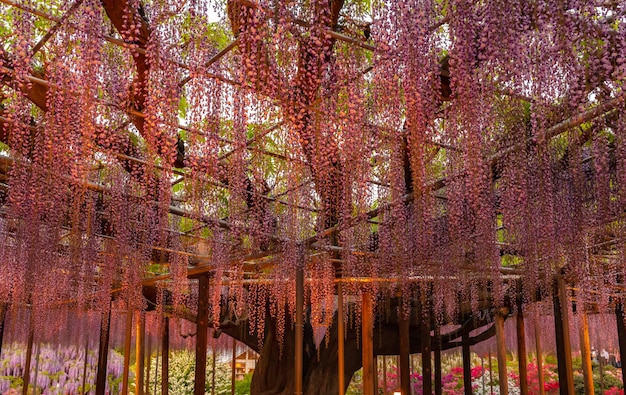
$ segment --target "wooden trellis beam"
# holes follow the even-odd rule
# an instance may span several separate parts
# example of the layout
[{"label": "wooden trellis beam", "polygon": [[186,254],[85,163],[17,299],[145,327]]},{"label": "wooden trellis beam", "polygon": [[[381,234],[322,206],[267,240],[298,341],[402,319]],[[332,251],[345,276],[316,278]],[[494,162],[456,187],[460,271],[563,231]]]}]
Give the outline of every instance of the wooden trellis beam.
[{"label": "wooden trellis beam", "polygon": [[[224,56],[238,45],[239,40],[235,39],[229,43],[226,47],[221,50],[207,61],[202,67],[206,69],[218,61]],[[177,85],[182,88],[187,83],[193,78],[189,75],[181,80]]]}]

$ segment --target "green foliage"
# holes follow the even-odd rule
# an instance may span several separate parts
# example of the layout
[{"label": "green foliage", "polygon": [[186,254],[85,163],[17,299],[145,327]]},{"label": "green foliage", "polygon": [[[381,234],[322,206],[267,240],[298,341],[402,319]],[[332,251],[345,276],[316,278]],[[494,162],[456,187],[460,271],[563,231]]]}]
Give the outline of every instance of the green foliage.
[{"label": "green foliage", "polygon": [[580,374],[574,374],[574,385],[575,393],[578,394],[583,394],[585,393],[584,388],[584,377]]},{"label": "green foliage", "polygon": [[615,387],[619,389],[623,389],[623,385],[620,378],[617,376],[620,374],[617,369],[610,365],[603,366],[602,379],[601,378],[600,366],[594,363],[593,370],[593,377],[595,393],[601,394],[601,385],[603,380],[603,386],[605,390]]},{"label": "green foliage", "polygon": [[432,159],[427,165],[428,171],[434,178],[438,179],[444,177],[445,175],[447,157],[446,152],[447,152],[445,148],[440,148],[435,154]]},{"label": "green foliage", "polygon": [[582,370],[582,357],[579,355],[577,355],[572,357],[572,364],[573,370]]},{"label": "green foliage", "polygon": [[147,269],[147,272],[154,275],[163,274],[168,272],[168,269],[166,265],[158,264],[150,264]]},{"label": "green foliage", "polygon": [[204,37],[210,42],[214,44],[216,48],[223,48],[227,46],[230,42],[232,38],[230,34],[230,25],[217,22],[210,22],[206,24],[205,29]]},{"label": "green foliage", "polygon": [[[189,107],[189,103],[186,97],[187,96],[181,95],[179,102],[178,108],[179,116],[182,118],[186,118]],[[183,140],[186,140],[186,132],[185,130],[181,130],[180,129],[179,134]]]},{"label": "green foliage", "polygon": [[[601,381],[600,366],[597,362],[592,362],[594,389],[596,394],[602,394],[602,381],[604,382],[603,386],[605,391],[612,389],[622,389],[624,388],[620,377],[621,373],[618,369],[611,365],[604,365],[602,368],[602,379]],[[572,364],[574,372],[574,385],[576,394],[584,394],[584,378],[582,370],[582,359],[579,355],[572,357]]]},{"label": "green foliage", "polygon": [[344,5],[344,7],[349,8],[353,8],[358,15],[369,14],[371,9],[372,4],[372,0],[348,0]]},{"label": "green foliage", "polygon": [[23,384],[23,379],[22,377],[10,376],[0,376],[0,380],[1,379],[9,380],[10,384],[10,388],[22,388]]},{"label": "green foliage", "polygon": [[238,395],[249,395],[250,393],[251,384],[252,378],[252,373],[247,373],[242,380],[236,382],[235,389],[235,394]]},{"label": "green foliage", "polygon": [[[110,375],[107,378],[109,382],[109,388],[111,389],[111,393],[114,394],[119,394],[122,390],[122,382],[123,378],[122,376],[114,377]],[[87,391],[91,390],[90,385],[86,384],[85,386]]]},{"label": "green foliage", "polygon": [[545,354],[543,359],[546,364],[554,365],[557,366],[558,364],[558,360],[556,355],[552,354]]},{"label": "green foliage", "polygon": [[444,17],[447,16],[449,8],[449,4],[448,0],[436,0],[437,5],[440,7],[441,13]]},{"label": "green foliage", "polygon": [[184,217],[180,219],[179,228],[180,232],[187,232],[191,231],[194,227],[194,222],[193,220],[189,218]]},{"label": "green foliage", "polygon": [[515,255],[513,255],[506,254],[501,257],[501,263],[503,267],[520,266],[523,262],[523,258]]}]

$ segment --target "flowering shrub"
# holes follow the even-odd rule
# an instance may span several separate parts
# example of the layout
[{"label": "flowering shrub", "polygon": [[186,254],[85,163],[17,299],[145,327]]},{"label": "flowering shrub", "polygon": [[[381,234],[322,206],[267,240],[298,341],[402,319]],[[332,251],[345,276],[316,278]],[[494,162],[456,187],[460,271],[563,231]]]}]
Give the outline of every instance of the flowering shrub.
[{"label": "flowering shrub", "polygon": [[[463,395],[463,369],[460,367],[451,367],[449,372],[442,374],[442,393],[446,395]],[[399,380],[398,369],[396,365],[392,364],[387,367],[387,374],[386,379],[387,387],[385,393],[392,393],[397,387]],[[360,369],[353,377],[346,395],[354,395],[362,393],[362,378]],[[423,375],[418,373],[412,373],[410,376],[411,385],[413,388],[413,394],[418,395],[423,395]],[[378,379],[379,393],[382,393],[385,380],[382,370],[379,368],[379,375]],[[472,380],[482,376],[482,367],[474,367],[471,371]],[[475,383],[472,388],[476,388]]]},{"label": "flowering shrub", "polygon": [[[559,393],[559,384],[557,371],[557,367],[556,365],[544,362],[542,368],[544,379],[544,390],[547,395]],[[528,370],[527,379],[529,387],[529,394],[534,395],[540,394],[539,387],[539,378],[536,360],[529,363],[527,368]],[[519,377],[516,381],[519,383]]]},{"label": "flowering shrub", "polygon": [[[610,365],[606,365],[601,368],[597,363],[592,363],[594,389],[596,394],[607,394],[616,395],[622,393],[623,387],[620,370]],[[585,390],[584,375],[583,377],[582,366],[580,368],[574,371],[574,384],[576,393],[583,393]],[[580,358],[573,360],[576,368],[576,362],[580,362]],[[602,387],[604,387],[605,391],[602,391]]]},{"label": "flowering shrub", "polygon": [[[463,369],[460,365],[463,360],[452,355],[446,363],[442,364],[442,393],[448,395],[463,395]],[[492,372],[480,366],[471,367],[472,390],[474,395],[486,395],[499,394],[498,376],[497,371]],[[542,365],[544,381],[544,391],[546,395],[555,395],[559,393],[559,383],[557,367],[554,356],[546,355],[546,359]],[[604,367],[603,378],[606,389],[602,395],[624,395],[619,370],[609,365]],[[386,394],[392,393],[398,386],[398,369],[392,359],[386,370],[386,381],[382,374],[382,368],[378,372],[379,395],[383,393],[383,382],[387,382]],[[520,378],[517,369],[517,361],[507,361],[508,389],[508,395],[520,394]],[[527,379],[529,390],[529,395],[540,395],[539,380],[537,361],[534,359],[527,364]],[[423,395],[423,376],[419,373],[414,373],[410,375],[413,395]],[[349,388],[348,395],[362,394],[361,371],[355,374]],[[594,383],[596,387],[596,394],[600,394],[599,384],[600,380],[598,367],[594,365]],[[575,382],[578,377],[582,380],[582,375],[581,371],[575,371]],[[581,393],[577,386],[577,393]],[[472,361],[476,364],[476,358]]]},{"label": "flowering shrub", "polygon": [[[169,390],[171,394],[192,394],[194,390],[195,374],[195,352],[184,349],[171,352],[169,359],[169,376],[168,378]],[[215,394],[220,395],[231,395],[231,370],[227,363],[216,363],[216,383]],[[151,359],[151,372],[157,371],[154,377],[156,381],[156,388],[155,395],[161,394],[161,373],[156,364],[157,361],[155,357]],[[206,368],[206,392],[211,394],[212,372],[211,356],[209,354],[208,362]]]},{"label": "flowering shrub", "polygon": [[[33,350],[30,375],[30,388],[36,385],[38,395],[64,395],[93,394],[95,390],[95,383],[97,364],[97,349],[87,351],[87,367],[85,379],[85,392],[82,388],[84,363],[84,351],[74,346],[64,347],[59,346],[41,345],[39,352],[39,364],[36,363],[36,351]],[[23,371],[26,357],[25,346],[20,344],[13,344],[3,347],[2,359],[0,359],[0,395],[21,395]],[[177,394],[193,393],[195,364],[195,354],[189,350],[171,351],[169,362],[169,383],[170,393]],[[108,377],[106,394],[119,394],[121,390],[121,383],[123,372],[123,356],[111,349],[108,360]],[[216,363],[216,394],[220,395],[231,394],[230,369],[225,363]],[[153,393],[153,384],[156,380],[156,394],[160,394],[160,371],[156,366],[156,356],[151,361],[151,393]],[[207,367],[207,392],[211,393],[211,363]],[[131,366],[130,388],[132,393],[134,386]],[[38,369],[35,375],[36,365]]]},{"label": "flowering shrub", "polygon": [[[38,352],[39,360],[37,364],[37,351],[33,350],[30,371],[30,388],[36,387],[39,394],[44,395],[71,395],[84,393],[88,394],[93,393],[97,366],[97,350],[89,350],[87,354],[87,368],[85,378],[85,390],[82,389],[85,358],[84,350],[73,346],[66,347],[41,344]],[[26,355],[26,345],[14,343],[3,347],[2,359],[0,359],[0,394],[9,395],[17,394],[23,385],[22,376],[23,378]],[[123,357],[111,349],[108,359],[108,369],[106,393],[118,393],[123,369]]]}]

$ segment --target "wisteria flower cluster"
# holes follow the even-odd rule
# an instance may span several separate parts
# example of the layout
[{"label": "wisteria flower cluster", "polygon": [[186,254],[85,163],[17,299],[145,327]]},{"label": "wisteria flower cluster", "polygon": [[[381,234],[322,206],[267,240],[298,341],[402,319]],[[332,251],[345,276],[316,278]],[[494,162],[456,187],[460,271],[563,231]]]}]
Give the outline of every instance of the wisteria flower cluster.
[{"label": "wisteria flower cluster", "polygon": [[[88,349],[86,362],[84,350],[73,346],[55,346],[48,344],[38,344],[33,351],[30,373],[30,388],[36,387],[41,395],[65,395],[91,393],[95,390],[95,381],[97,362],[97,349]],[[13,343],[3,345],[2,356],[0,360],[0,393],[5,394],[22,388],[26,353],[25,344]],[[108,359],[107,382],[107,393],[114,393],[118,391],[123,369],[123,357],[111,349]]]}]

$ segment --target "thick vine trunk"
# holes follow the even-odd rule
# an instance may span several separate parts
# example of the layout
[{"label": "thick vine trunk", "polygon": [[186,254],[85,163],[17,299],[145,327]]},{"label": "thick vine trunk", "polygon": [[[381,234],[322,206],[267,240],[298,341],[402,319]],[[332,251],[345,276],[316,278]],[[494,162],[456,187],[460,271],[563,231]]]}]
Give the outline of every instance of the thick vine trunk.
[{"label": "thick vine trunk", "polygon": [[[295,332],[289,317],[284,324],[285,328],[282,343],[278,341],[275,320],[268,317],[263,346],[259,349],[256,339],[248,338],[240,339],[260,353],[252,380],[251,395],[290,395],[294,393],[294,370]],[[311,325],[307,321],[304,328],[303,395],[333,395],[338,393],[338,347],[337,316],[335,315],[330,331],[317,348]],[[374,355],[398,355],[400,350],[398,316],[392,307],[392,312],[383,320],[376,318],[374,326]],[[492,323],[490,300],[481,302],[481,308],[486,312],[479,318],[472,316],[469,306],[459,317],[458,323],[462,323],[461,327],[442,335],[438,339],[441,343],[441,351],[461,346],[461,343],[454,340],[476,329]],[[354,373],[362,367],[362,352],[359,333],[361,329],[351,326],[346,330],[344,362],[345,387],[347,388]],[[420,327],[415,316],[410,319],[408,352],[412,354],[421,353],[423,347]],[[467,340],[469,345],[473,345],[492,337],[496,329],[492,326]],[[231,336],[241,334],[242,329],[231,329],[224,331]],[[243,333],[248,333],[247,327],[243,327]],[[391,304],[397,306],[397,300]],[[414,308],[413,315],[418,310]],[[429,327],[435,323],[428,323]]]},{"label": "thick vine trunk", "polygon": [[[264,343],[252,380],[251,395],[290,395],[294,393],[294,369],[295,333],[292,327],[288,323],[280,348],[275,325],[268,325]],[[303,391],[305,395],[317,395],[338,394],[338,336],[336,325],[331,326],[328,340],[324,339],[318,349],[313,340],[313,332],[310,325],[306,323],[305,328]],[[357,340],[355,331],[349,331],[345,340],[345,386],[347,387],[353,374],[361,367],[361,352]]]}]

